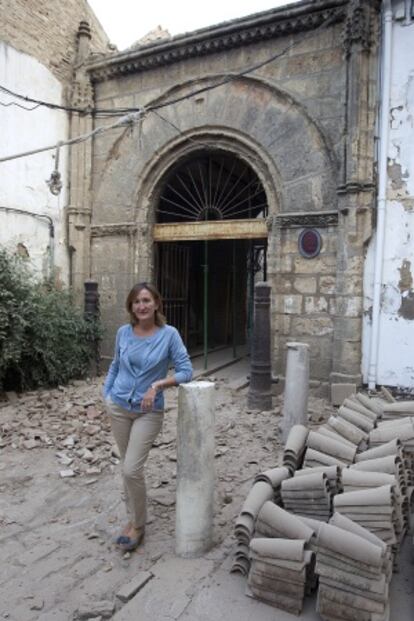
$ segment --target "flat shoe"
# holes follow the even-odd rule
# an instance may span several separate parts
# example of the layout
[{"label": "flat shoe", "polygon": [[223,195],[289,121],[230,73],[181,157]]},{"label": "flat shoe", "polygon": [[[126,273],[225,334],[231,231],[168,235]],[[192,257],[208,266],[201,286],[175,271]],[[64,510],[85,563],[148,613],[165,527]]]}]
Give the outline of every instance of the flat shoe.
[{"label": "flat shoe", "polygon": [[121,535],[116,539],[116,543],[121,550],[126,551],[133,551],[139,546],[143,539],[145,533],[141,533],[137,538],[130,538],[129,536]]}]

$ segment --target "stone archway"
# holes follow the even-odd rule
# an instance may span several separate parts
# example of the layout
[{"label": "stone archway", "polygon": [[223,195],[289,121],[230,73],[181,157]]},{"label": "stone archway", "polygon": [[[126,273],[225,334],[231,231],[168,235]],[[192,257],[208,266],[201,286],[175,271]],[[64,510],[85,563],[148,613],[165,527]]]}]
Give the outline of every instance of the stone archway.
[{"label": "stone archway", "polygon": [[[156,211],[163,189],[163,182],[176,164],[192,158],[202,151],[218,150],[233,156],[249,166],[259,179],[265,192],[269,215],[260,224],[268,238],[268,272],[274,295],[282,298],[287,294],[285,271],[293,264],[292,254],[294,229],[281,232],[279,223],[292,218],[293,228],[311,214],[319,222],[322,212],[336,210],[337,163],[335,154],[323,132],[304,107],[288,94],[262,78],[239,78],[220,88],[204,92],[202,97],[186,99],[185,94],[195,86],[211,84],[212,76],[178,85],[151,102],[160,103],[171,95],[181,100],[180,107],[168,106],[162,109],[162,114],[148,114],[139,126],[120,130],[115,139],[109,140],[104,156],[97,157],[94,168],[93,216],[91,252],[92,276],[102,283],[102,309],[109,324],[121,309],[121,293],[132,280],[154,278],[158,268],[153,243],[161,243],[157,235],[160,226],[172,226],[179,235],[187,234],[188,222],[157,222]],[[291,330],[292,321],[285,321],[283,305],[272,305],[272,316],[276,352],[282,352],[285,335],[297,334]],[[117,264],[108,266],[107,255],[122,240],[122,255]],[[217,221],[208,220],[197,224],[198,234],[204,226],[203,235],[198,239],[205,239],[217,226]],[[300,324],[301,306],[295,306],[295,325]],[[222,219],[219,223],[222,231],[235,224]],[[300,259],[295,259],[295,269],[301,268]],[[315,278],[319,269],[315,260]]]},{"label": "stone archway", "polygon": [[156,279],[164,297],[167,319],[179,329],[190,348],[202,347],[206,358],[208,349],[231,345],[235,356],[237,346],[246,344],[252,324],[253,292],[255,276],[260,270],[264,279],[266,275],[267,216],[268,212],[267,197],[261,181],[250,165],[235,154],[223,149],[200,145],[198,149],[175,161],[159,180],[154,216],[153,237],[155,244],[155,265]]}]

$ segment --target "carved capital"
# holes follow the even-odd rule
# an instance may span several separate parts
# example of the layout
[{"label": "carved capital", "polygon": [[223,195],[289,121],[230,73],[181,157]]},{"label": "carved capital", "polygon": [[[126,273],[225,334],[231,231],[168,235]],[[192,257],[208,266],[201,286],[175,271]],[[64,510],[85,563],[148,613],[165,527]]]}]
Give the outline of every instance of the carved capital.
[{"label": "carved capital", "polygon": [[80,72],[76,72],[78,73],[78,79],[75,79],[72,85],[71,102],[72,107],[83,109],[81,110],[92,109],[94,105],[94,93],[92,85],[88,78],[84,75],[81,77],[79,76]]},{"label": "carved capital", "polygon": [[269,233],[271,232],[273,228],[276,223],[276,218],[273,216],[268,216],[265,221],[266,222],[266,226]]},{"label": "carved capital", "polygon": [[377,0],[350,0],[348,8],[342,36],[343,40],[342,42],[346,55],[350,55],[353,48],[356,45],[360,46],[364,51],[369,51],[374,40],[375,36],[375,27],[373,17],[372,8],[378,5]]},{"label": "carved capital", "polygon": [[75,205],[69,205],[67,209],[67,215],[70,216],[78,216],[86,218],[90,218],[91,214],[91,209],[88,207],[82,207]]}]

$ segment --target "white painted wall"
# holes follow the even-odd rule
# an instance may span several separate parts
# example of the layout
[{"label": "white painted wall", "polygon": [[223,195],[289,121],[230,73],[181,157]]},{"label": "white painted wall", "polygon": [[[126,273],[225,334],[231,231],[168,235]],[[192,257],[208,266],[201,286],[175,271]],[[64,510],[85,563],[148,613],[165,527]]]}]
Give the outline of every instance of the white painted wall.
[{"label": "white painted wall", "polygon": [[[414,19],[408,19],[405,11],[411,4],[400,0],[393,3],[394,15],[392,42],[392,73],[391,78],[390,129],[388,148],[388,174],[384,254],[382,285],[377,383],[391,386],[414,389],[414,51]],[[368,249],[365,270],[364,328],[362,370],[365,383],[367,382],[371,323],[372,291],[375,239],[373,238]]]},{"label": "white painted wall", "polygon": [[[57,278],[66,283],[68,279],[68,263],[63,209],[67,199],[68,156],[66,147],[60,151],[59,166],[64,186],[59,196],[53,196],[45,182],[54,168],[55,150],[0,164],[0,244],[13,251],[19,246],[21,251],[27,250],[32,265],[38,274],[46,277],[50,275],[51,259],[55,264]],[[31,111],[24,110],[12,104],[6,107],[0,105],[0,157],[51,145],[68,138],[69,127],[67,113],[39,107]],[[37,99],[63,104],[63,86],[46,67],[33,58],[0,41],[0,84],[13,91]],[[49,225],[46,219],[39,219],[27,214],[17,214],[3,208],[12,208],[49,216],[53,221],[55,230],[54,247],[50,247]],[[0,103],[5,104],[16,103],[31,109],[35,104],[21,101],[0,90]]]}]

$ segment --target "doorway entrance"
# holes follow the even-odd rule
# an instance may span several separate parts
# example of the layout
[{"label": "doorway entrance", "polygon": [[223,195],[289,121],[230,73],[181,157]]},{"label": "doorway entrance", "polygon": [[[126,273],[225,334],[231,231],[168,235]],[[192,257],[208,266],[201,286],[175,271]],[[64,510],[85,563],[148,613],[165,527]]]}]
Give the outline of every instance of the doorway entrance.
[{"label": "doorway entrance", "polygon": [[167,320],[179,330],[189,350],[203,350],[206,367],[208,351],[220,347],[232,347],[235,358],[239,346],[248,343],[252,321],[254,281],[266,279],[266,255],[267,233],[265,222],[267,211],[266,195],[259,179],[250,166],[232,154],[218,150],[209,150],[196,153],[170,169],[162,183],[154,230],[157,283],[163,295]]}]

